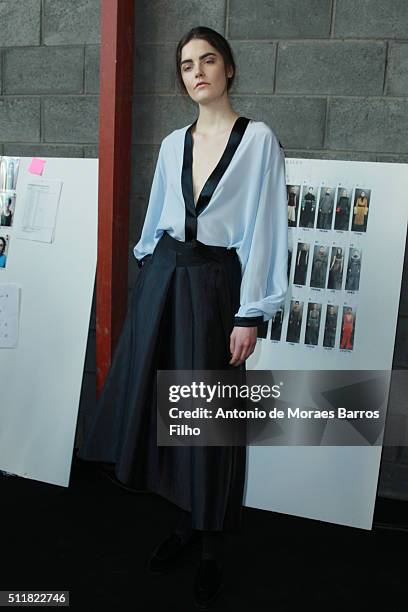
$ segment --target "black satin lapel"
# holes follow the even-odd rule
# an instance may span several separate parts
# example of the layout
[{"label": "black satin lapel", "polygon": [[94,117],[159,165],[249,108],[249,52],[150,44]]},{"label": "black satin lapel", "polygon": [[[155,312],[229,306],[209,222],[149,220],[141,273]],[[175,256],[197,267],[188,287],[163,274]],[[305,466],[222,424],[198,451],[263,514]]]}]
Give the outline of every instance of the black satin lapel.
[{"label": "black satin lapel", "polygon": [[182,186],[182,190],[185,206],[185,242],[197,237],[197,220],[194,200],[194,196],[192,178],[192,149],[193,143],[191,133],[191,129],[197,120],[185,132],[182,174],[181,178]]},{"label": "black satin lapel", "polygon": [[223,154],[218,163],[203,187],[195,208],[197,216],[204,210],[209,203],[214,192],[223,175],[228,167],[240,143],[250,119],[242,116],[238,117],[233,127],[227,144]]},{"label": "black satin lapel", "polygon": [[215,190],[223,175],[228,167],[239,144],[240,143],[250,119],[242,116],[237,118],[233,127],[225,149],[218,163],[204,185],[201,191],[196,206],[194,202],[194,196],[192,176],[193,139],[190,131],[197,121],[197,118],[187,129],[185,133],[184,144],[183,163],[181,176],[182,190],[185,206],[185,242],[197,238],[197,217],[208,205]]}]

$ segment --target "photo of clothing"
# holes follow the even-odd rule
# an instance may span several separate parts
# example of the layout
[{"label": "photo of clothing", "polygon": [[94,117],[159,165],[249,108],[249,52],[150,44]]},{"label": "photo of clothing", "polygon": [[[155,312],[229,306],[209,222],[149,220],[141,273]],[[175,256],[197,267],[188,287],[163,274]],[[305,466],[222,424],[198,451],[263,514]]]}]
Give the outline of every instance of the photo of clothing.
[{"label": "photo of clothing", "polygon": [[337,327],[338,307],[336,306],[328,305],[327,309],[324,334],[323,346],[333,348],[335,344],[335,339]]},{"label": "photo of clothing", "polygon": [[327,286],[329,289],[340,290],[342,285],[343,261],[343,250],[340,248],[332,247],[332,253],[331,262],[329,270],[328,284]]},{"label": "photo of clothing", "polygon": [[355,249],[350,249],[349,256],[349,260],[346,279],[345,288],[346,290],[355,291],[359,290],[359,285],[361,269],[361,254],[359,250]]},{"label": "photo of clothing", "polygon": [[345,195],[341,195],[338,200],[336,208],[336,213],[335,218],[334,229],[345,231],[347,231],[349,227],[350,207],[350,198]]},{"label": "photo of clothing", "polygon": [[288,186],[287,189],[287,196],[288,218],[288,224],[291,228],[296,226],[297,211],[298,201],[298,187]]},{"label": "photo of clothing", "polygon": [[13,199],[15,202],[15,197],[16,196],[12,197],[8,193],[0,194],[0,201],[1,205],[0,212],[0,225],[9,227],[12,226],[13,219],[14,215],[14,208],[13,203],[14,205]]},{"label": "photo of clothing", "polygon": [[288,249],[288,255],[287,270],[287,274],[288,280],[289,282],[290,274],[291,265],[292,257],[292,249]]},{"label": "photo of clothing", "polygon": [[314,222],[316,206],[316,198],[314,194],[309,190],[304,197],[301,206],[299,222],[299,226],[302,227],[312,228],[314,226]]},{"label": "photo of clothing", "polygon": [[353,335],[354,335],[355,317],[352,312],[351,308],[345,307],[343,310],[343,315],[341,336],[340,347],[342,349],[353,349],[354,340]]},{"label": "photo of clothing", "polygon": [[318,215],[316,227],[320,229],[330,229],[332,221],[333,206],[334,190],[323,188],[322,190],[322,194],[320,198]]},{"label": "photo of clothing", "polygon": [[368,198],[366,192],[362,191],[358,194],[356,198],[354,207],[353,216],[352,231],[356,231],[365,232],[367,224],[369,208]]},{"label": "photo of clothing", "polygon": [[328,259],[328,255],[326,247],[320,246],[316,246],[312,268],[310,284],[311,287],[321,288],[325,287],[327,268]]},{"label": "photo of clothing", "polygon": [[286,340],[288,342],[299,343],[301,329],[303,308],[303,302],[294,301],[292,300],[290,309]]},{"label": "photo of clothing", "polygon": [[306,243],[298,243],[296,262],[294,276],[294,284],[303,285],[307,284],[306,283],[307,269],[308,265],[309,249],[309,245]]},{"label": "photo of clothing", "polygon": [[270,339],[279,341],[281,338],[282,327],[284,312],[284,308],[280,308],[275,314],[273,318],[272,317],[271,328]]},{"label": "photo of clothing", "polygon": [[319,331],[320,321],[321,308],[321,304],[308,304],[308,313],[306,323],[305,344],[314,345],[318,344]]}]

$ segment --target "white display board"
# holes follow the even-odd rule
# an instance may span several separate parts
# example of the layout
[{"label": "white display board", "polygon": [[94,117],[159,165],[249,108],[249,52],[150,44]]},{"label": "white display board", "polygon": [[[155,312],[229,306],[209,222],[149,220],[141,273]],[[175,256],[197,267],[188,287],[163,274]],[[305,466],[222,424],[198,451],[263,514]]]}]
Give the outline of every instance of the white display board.
[{"label": "white display board", "polygon": [[[408,166],[403,164],[296,159],[286,159],[286,179],[288,194],[289,247],[292,251],[288,294],[282,313],[269,322],[265,338],[259,338],[256,349],[247,362],[247,370],[391,370],[400,295],[408,215]],[[382,446],[253,446],[248,448],[248,465],[245,500],[247,506],[371,530],[376,495]],[[331,315],[331,322],[326,318],[329,310]]]},{"label": "white display board", "polygon": [[[68,487],[72,458],[95,278],[97,254],[98,159],[46,158],[33,164],[31,158],[10,158],[2,157],[1,205],[3,214],[0,234],[6,243],[6,259],[0,269],[0,311],[8,301],[9,315],[3,314],[3,320],[16,336],[6,344],[11,332],[4,333],[0,350],[0,469],[23,477]],[[18,294],[18,327],[14,330],[12,304],[15,286]],[[12,222],[7,219],[11,210]]]}]

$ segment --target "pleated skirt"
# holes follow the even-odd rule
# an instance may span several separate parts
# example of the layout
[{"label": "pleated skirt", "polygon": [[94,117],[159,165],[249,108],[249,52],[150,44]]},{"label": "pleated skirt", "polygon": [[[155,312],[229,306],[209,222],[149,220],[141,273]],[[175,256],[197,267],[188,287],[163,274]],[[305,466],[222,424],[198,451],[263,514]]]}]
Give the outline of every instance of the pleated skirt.
[{"label": "pleated skirt", "polygon": [[224,531],[239,531],[241,527],[246,461],[246,446],[157,446],[156,382],[157,370],[227,370],[238,367],[245,374],[245,363],[235,367],[230,364],[230,336],[240,303],[241,265],[235,249],[205,245],[196,240],[181,242],[165,232],[159,240],[153,253],[145,261],[133,286],[126,317],[107,377],[77,456],[81,459],[114,463],[116,479],[132,488],[157,493],[192,514],[193,529]]}]

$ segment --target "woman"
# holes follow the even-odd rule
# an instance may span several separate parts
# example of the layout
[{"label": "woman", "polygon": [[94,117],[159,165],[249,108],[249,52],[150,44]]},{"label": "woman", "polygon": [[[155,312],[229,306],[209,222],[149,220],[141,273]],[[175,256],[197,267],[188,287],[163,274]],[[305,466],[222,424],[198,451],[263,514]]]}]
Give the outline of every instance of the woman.
[{"label": "woman", "polygon": [[4,211],[1,212],[0,223],[0,225],[5,226],[10,226],[12,225],[12,221],[13,215],[11,208],[12,200],[8,196],[6,203],[4,207]]},{"label": "woman", "polygon": [[6,266],[7,257],[5,253],[6,251],[6,241],[4,237],[0,236],[0,268],[5,268]]},{"label": "woman", "polygon": [[235,75],[235,65],[229,44],[221,35],[209,28],[197,27],[180,39],[176,52],[176,68],[181,89],[199,106],[198,118],[191,124],[175,130],[162,140],[141,237],[133,250],[141,269],[134,286],[126,320],[98,405],[97,413],[79,454],[81,458],[114,462],[117,479],[132,487],[155,491],[180,507],[180,521],[174,532],[157,547],[150,560],[150,571],[161,571],[187,546],[202,534],[202,554],[195,585],[195,600],[203,605],[215,597],[221,584],[221,544],[223,531],[240,531],[246,457],[246,446],[158,446],[156,436],[156,370],[224,370],[238,368],[245,372],[245,361],[256,347],[257,325],[272,318],[284,299],[287,288],[287,223],[284,155],[275,134],[265,123],[240,116],[232,109],[228,94]]}]

